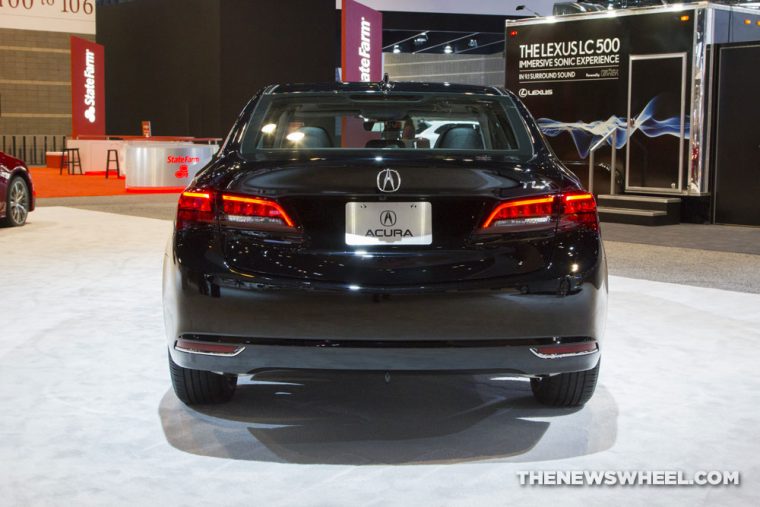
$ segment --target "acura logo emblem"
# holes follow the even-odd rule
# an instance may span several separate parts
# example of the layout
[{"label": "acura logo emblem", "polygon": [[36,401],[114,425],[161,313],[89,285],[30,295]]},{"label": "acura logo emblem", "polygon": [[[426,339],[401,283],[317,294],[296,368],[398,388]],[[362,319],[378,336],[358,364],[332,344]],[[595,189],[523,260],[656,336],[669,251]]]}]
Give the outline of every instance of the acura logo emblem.
[{"label": "acura logo emblem", "polygon": [[396,192],[400,188],[401,180],[400,174],[396,170],[390,169],[384,169],[377,174],[377,187],[382,192]]},{"label": "acura logo emblem", "polygon": [[396,213],[390,210],[386,210],[381,212],[380,217],[380,222],[382,226],[387,227],[391,227],[395,225],[397,220]]}]

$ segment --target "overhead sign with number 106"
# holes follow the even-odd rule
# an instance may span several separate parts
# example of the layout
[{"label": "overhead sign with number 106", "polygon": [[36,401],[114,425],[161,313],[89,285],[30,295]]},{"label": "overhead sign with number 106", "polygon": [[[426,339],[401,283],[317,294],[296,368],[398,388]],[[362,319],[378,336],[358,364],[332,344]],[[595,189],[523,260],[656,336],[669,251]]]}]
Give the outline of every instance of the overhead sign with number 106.
[{"label": "overhead sign with number 106", "polygon": [[81,34],[96,34],[95,11],[95,0],[0,0],[0,28],[63,32]]}]

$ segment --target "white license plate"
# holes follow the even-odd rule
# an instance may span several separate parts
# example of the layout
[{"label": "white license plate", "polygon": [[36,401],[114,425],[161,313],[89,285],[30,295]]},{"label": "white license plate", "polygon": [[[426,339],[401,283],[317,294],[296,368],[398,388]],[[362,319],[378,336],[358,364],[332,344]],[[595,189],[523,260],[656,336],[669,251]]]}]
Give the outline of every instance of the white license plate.
[{"label": "white license plate", "polygon": [[348,202],[346,206],[346,226],[345,241],[347,245],[430,245],[433,239],[432,234],[432,207],[430,202]]}]

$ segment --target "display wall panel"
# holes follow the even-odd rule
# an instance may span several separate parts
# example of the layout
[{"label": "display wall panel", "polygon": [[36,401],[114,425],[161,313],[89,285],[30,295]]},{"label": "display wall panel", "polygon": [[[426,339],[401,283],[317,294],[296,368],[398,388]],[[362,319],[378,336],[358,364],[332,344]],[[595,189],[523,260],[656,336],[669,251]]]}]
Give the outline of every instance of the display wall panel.
[{"label": "display wall panel", "polygon": [[229,128],[246,103],[258,89],[273,83],[306,82],[330,82],[335,80],[336,54],[336,35],[339,31],[333,0],[258,0],[254,2],[246,0],[223,0],[221,6],[221,69],[222,77],[221,120],[224,129]]},{"label": "display wall panel", "polygon": [[200,137],[223,137],[244,105],[258,89],[270,83],[302,81],[333,81],[336,63],[336,34],[340,33],[332,0],[137,0],[98,8],[98,42],[106,47],[108,134],[140,134],[142,120],[151,120],[153,135],[190,135]]},{"label": "display wall panel", "polygon": [[222,130],[219,119],[221,88],[219,55],[220,51],[220,0],[137,0],[112,6],[103,6],[98,9],[98,43],[105,45],[106,61],[107,133],[112,134],[139,134],[142,120],[151,120],[154,135],[190,135],[202,137],[221,135]]},{"label": "display wall panel", "polygon": [[760,44],[732,45],[719,48],[718,82],[716,116],[717,134],[715,144],[715,198],[714,221],[720,223],[760,226],[760,211],[757,204],[757,197],[760,192],[760,137],[751,126],[751,122],[760,115],[760,103],[752,98],[760,86],[760,71],[757,64],[760,58]]}]

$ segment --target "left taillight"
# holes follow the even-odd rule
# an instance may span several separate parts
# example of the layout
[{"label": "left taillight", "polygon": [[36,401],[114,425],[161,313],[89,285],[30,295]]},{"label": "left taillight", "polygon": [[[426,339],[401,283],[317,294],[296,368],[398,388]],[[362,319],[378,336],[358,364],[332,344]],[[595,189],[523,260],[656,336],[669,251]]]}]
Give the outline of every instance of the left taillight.
[{"label": "left taillight", "polygon": [[241,225],[256,228],[266,228],[271,227],[296,229],[296,223],[277,201],[259,197],[252,197],[230,194],[222,194],[222,220],[229,224]]},{"label": "left taillight", "polygon": [[209,191],[185,191],[180,196],[175,224],[176,231],[213,223],[215,218],[214,209],[214,194]]}]

